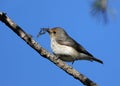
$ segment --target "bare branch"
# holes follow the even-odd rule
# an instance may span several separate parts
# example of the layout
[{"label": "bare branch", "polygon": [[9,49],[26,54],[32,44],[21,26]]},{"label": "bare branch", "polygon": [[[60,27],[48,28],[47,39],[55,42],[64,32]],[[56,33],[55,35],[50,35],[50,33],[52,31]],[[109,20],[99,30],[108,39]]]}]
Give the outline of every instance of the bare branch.
[{"label": "bare branch", "polygon": [[71,67],[69,66],[59,59],[57,59],[57,57],[51,54],[46,50],[39,45],[35,40],[33,40],[31,36],[26,33],[26,32],[22,30],[22,28],[17,25],[7,16],[6,15],[5,13],[0,12],[0,21],[2,21],[4,23],[13,31],[21,38],[30,46],[35,50],[42,56],[45,58],[46,58],[52,62],[57,66],[62,69],[67,73],[72,76],[76,79],[83,83],[84,85],[89,86],[96,86],[98,85],[91,80],[82,74],[81,74],[77,71]]}]

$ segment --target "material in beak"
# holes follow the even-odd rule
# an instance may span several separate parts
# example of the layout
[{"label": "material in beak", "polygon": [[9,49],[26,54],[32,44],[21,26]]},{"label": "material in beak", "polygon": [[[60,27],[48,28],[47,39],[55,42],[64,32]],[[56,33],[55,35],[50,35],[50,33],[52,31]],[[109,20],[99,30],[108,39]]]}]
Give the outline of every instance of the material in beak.
[{"label": "material in beak", "polygon": [[50,29],[45,30],[49,33],[50,33]]},{"label": "material in beak", "polygon": [[49,29],[46,30],[50,35],[51,31],[50,29]]}]

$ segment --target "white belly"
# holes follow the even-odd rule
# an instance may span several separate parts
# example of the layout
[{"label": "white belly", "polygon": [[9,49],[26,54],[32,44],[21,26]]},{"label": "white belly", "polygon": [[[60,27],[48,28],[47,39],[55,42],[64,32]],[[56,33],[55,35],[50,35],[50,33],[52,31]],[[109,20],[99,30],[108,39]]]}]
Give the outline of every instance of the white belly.
[{"label": "white belly", "polygon": [[58,55],[66,55],[70,56],[74,58],[78,56],[79,54],[75,49],[69,46],[63,45],[58,44],[55,40],[51,39],[51,47],[54,53]]}]

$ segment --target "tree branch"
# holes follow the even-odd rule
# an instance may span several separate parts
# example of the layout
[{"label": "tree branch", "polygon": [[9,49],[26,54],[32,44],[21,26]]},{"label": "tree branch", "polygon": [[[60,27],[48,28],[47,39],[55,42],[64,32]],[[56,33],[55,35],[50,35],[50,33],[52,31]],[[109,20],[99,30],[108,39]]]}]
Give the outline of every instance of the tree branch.
[{"label": "tree branch", "polygon": [[66,64],[62,61],[60,59],[56,59],[56,56],[55,56],[51,54],[46,50],[39,45],[35,40],[33,40],[31,36],[27,34],[24,30],[21,30],[23,29],[16,24],[7,16],[6,15],[5,13],[1,12],[0,13],[0,21],[1,21],[5,24],[12,30],[21,38],[30,46],[35,50],[42,56],[45,58],[46,58],[52,62],[57,66],[62,69],[67,73],[72,76],[76,79],[83,83],[84,85],[89,86],[96,86],[98,85],[91,80],[85,76],[74,69]]}]

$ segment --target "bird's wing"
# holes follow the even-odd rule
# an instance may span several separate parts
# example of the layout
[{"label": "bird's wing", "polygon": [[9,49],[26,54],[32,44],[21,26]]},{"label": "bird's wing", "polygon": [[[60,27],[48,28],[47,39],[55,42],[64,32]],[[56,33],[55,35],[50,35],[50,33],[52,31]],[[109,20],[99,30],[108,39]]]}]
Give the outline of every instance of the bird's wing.
[{"label": "bird's wing", "polygon": [[78,52],[86,54],[89,56],[93,57],[92,53],[91,55],[87,50],[86,51],[84,47],[71,38],[67,39],[61,40],[63,39],[56,40],[59,44],[63,45],[70,46],[77,50]]}]

